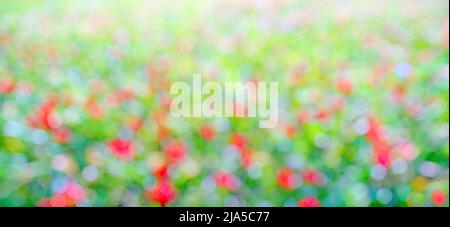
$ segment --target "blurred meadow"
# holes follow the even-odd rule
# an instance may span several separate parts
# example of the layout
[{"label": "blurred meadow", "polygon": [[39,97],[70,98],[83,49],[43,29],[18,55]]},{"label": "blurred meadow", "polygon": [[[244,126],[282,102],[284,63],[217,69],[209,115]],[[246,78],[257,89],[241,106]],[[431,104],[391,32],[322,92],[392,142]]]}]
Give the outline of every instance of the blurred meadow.
[{"label": "blurred meadow", "polygon": [[[444,0],[329,0],[307,1],[283,0],[228,0],[206,1],[158,0],[154,1],[132,0],[47,0],[0,0],[0,206],[342,206],[449,206],[449,2]],[[169,110],[171,97],[169,90],[171,82],[190,81],[194,73],[202,74],[204,80],[227,81],[279,81],[279,123],[275,129],[260,129],[256,118],[171,118]]]}]

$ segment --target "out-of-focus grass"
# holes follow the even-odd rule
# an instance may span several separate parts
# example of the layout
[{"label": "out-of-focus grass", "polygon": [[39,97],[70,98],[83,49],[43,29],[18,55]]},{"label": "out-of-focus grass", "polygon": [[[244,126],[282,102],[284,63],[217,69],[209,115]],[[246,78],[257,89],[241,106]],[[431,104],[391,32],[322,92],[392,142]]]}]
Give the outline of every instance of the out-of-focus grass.
[{"label": "out-of-focus grass", "polygon": [[[187,148],[187,156],[180,164],[170,164],[169,178],[178,194],[171,204],[176,206],[225,205],[259,205],[292,206],[306,197],[316,197],[323,206],[425,206],[438,205],[433,196],[438,192],[448,193],[448,1],[316,1],[174,1],[2,1],[0,5],[0,81],[14,80],[15,88],[10,92],[2,93],[0,99],[0,205],[37,205],[48,198],[59,206],[58,195],[71,182],[75,182],[88,194],[73,205],[157,205],[154,200],[147,201],[145,195],[159,180],[152,172],[160,161],[166,159],[164,151],[171,141],[181,141]],[[230,81],[239,80],[276,81],[280,83],[280,126],[272,130],[257,129],[257,119],[174,119],[169,117],[165,104],[169,98],[168,87],[172,81],[190,80],[193,73],[202,73],[206,80]],[[53,138],[56,130],[30,126],[28,120],[50,96],[56,96],[58,101],[55,111],[60,127],[68,128],[73,136],[63,144]],[[368,139],[367,122],[371,118],[377,118],[389,143],[391,164],[384,166],[373,159],[376,141]],[[280,187],[279,171],[284,168],[291,168],[295,179],[305,178],[301,174],[312,169],[325,180],[319,184],[305,182],[288,189]],[[119,160],[106,145],[115,138],[126,138],[133,141],[135,154],[130,161]],[[226,171],[240,180],[240,186],[236,191],[221,187],[214,177],[218,171]],[[251,154],[249,167],[245,163],[246,157],[229,144],[231,139],[238,132],[249,140],[245,151]],[[215,139],[207,142],[198,131],[206,123],[212,124],[217,131]],[[133,132],[128,125],[132,119],[143,120],[143,127]],[[117,94],[124,89],[133,93],[132,98],[116,101]],[[350,93],[339,86],[341,78],[351,84]],[[98,117],[93,106],[104,113]],[[92,180],[93,171],[99,174]]]}]

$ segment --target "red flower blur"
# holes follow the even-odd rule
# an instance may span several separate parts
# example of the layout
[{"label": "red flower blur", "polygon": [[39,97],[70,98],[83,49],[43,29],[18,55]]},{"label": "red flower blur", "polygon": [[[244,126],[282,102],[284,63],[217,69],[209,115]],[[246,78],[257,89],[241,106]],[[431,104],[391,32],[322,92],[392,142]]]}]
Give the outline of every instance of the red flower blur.
[{"label": "red flower blur", "polygon": [[90,116],[96,119],[100,119],[103,118],[104,114],[104,112],[99,105],[96,100],[92,97],[88,99],[85,104],[85,107],[87,111]]},{"label": "red flower blur", "polygon": [[295,172],[287,168],[283,168],[283,169],[279,171],[277,175],[278,183],[283,189],[290,190],[295,189],[298,185],[299,182],[298,181],[295,175],[296,175]]},{"label": "red flower blur", "polygon": [[87,194],[84,188],[83,188],[77,183],[73,181],[69,181],[60,192],[55,193],[51,198],[47,198],[41,199],[39,203],[38,202],[38,206],[51,207],[69,207],[76,206],[81,202],[82,202],[87,198]]},{"label": "red flower blur", "polygon": [[149,201],[158,202],[161,206],[165,206],[175,199],[175,198],[177,194],[175,187],[170,183],[168,179],[162,179],[154,186],[148,191],[147,192],[147,198]]},{"label": "red flower blur", "polygon": [[61,144],[64,144],[70,141],[71,137],[71,133],[69,129],[64,127],[60,127],[52,131],[53,137],[55,141]]},{"label": "red flower blur", "polygon": [[222,188],[229,191],[236,191],[239,187],[239,185],[240,183],[238,178],[232,174],[227,172],[221,171],[222,172],[217,172],[214,174],[214,178],[218,187]]},{"label": "red flower blur", "polygon": [[432,200],[435,205],[438,206],[444,205],[446,201],[446,195],[444,191],[440,190],[437,190],[432,193]]},{"label": "red flower blur", "polygon": [[133,146],[131,141],[129,140],[127,140],[118,138],[109,142],[108,145],[110,152],[122,159],[128,159],[132,157],[133,155]]},{"label": "red flower blur", "polygon": [[169,162],[172,163],[178,163],[182,161],[185,157],[187,152],[187,150],[183,143],[176,141],[175,141],[166,146],[165,151],[166,156]]},{"label": "red flower blur", "polygon": [[389,167],[391,163],[392,159],[391,150],[390,145],[387,139],[382,125],[380,124],[378,119],[374,117],[370,117],[368,120],[369,124],[369,129],[366,136],[368,140],[371,144],[373,148],[374,152],[374,162],[381,165],[385,167]]},{"label": "red flower blur", "polygon": [[244,149],[247,145],[247,138],[245,136],[238,133],[235,133],[231,138],[231,144],[235,146],[240,150],[244,150]]},{"label": "red flower blur", "polygon": [[16,85],[16,83],[12,78],[8,77],[2,77],[4,78],[0,78],[0,94],[8,94],[12,93],[15,89]]},{"label": "red flower blur", "polygon": [[136,133],[137,132],[141,129],[144,124],[144,120],[142,118],[138,117],[132,117],[128,119],[127,124],[128,128],[132,130],[132,131]]},{"label": "red flower blur", "polygon": [[57,101],[55,97],[51,96],[51,97],[47,98],[27,119],[30,126],[35,128],[39,128],[47,130],[51,130],[57,128],[59,124],[58,120],[56,117],[55,112]]},{"label": "red flower blur", "polygon": [[248,168],[253,162],[254,151],[250,149],[245,149],[240,152],[240,156],[242,164],[244,168]]},{"label": "red flower blur", "polygon": [[298,111],[297,118],[301,124],[305,124],[309,122],[311,117],[311,114],[309,110],[307,109],[301,109]]},{"label": "red flower blur", "polygon": [[296,135],[297,131],[297,127],[293,124],[290,124],[286,126],[285,129],[285,133],[288,138],[292,138]]},{"label": "red flower blur", "polygon": [[306,169],[301,172],[301,175],[304,183],[306,184],[321,185],[323,181],[322,176],[319,171],[314,170],[310,170]]},{"label": "red flower blur", "polygon": [[324,108],[321,108],[316,112],[315,117],[318,121],[325,121],[329,119],[330,115],[330,111],[328,109]]},{"label": "red flower blur", "polygon": [[133,90],[125,88],[126,89],[119,90],[112,93],[108,96],[108,101],[114,106],[120,105],[123,101],[124,102],[128,101],[134,98],[134,94]]},{"label": "red flower blur", "polygon": [[168,171],[168,165],[165,163],[160,163],[154,167],[152,171],[154,176],[160,179],[167,177]]},{"label": "red flower blur", "polygon": [[208,124],[204,124],[200,129],[200,133],[202,137],[203,138],[208,141],[209,141],[215,138],[216,134],[216,130],[213,125]]},{"label": "red flower blur", "polygon": [[353,86],[351,82],[348,78],[343,77],[339,77],[336,81],[336,84],[338,91],[346,95],[349,95],[351,93]]},{"label": "red flower blur", "polygon": [[306,197],[299,201],[299,202],[297,206],[300,207],[320,207],[321,205],[320,206],[320,201],[314,197]]}]

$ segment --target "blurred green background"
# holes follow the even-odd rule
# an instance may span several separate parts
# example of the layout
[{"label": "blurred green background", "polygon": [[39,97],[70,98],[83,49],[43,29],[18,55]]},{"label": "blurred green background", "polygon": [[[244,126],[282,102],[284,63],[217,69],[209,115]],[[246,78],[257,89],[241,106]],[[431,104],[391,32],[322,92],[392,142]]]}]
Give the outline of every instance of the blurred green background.
[{"label": "blurred green background", "polygon": [[[111,1],[85,0],[80,1],[0,0],[0,206],[448,206],[449,180],[449,4],[445,0],[353,1],[236,0],[200,1],[165,0],[156,1],[126,0]],[[256,118],[171,118],[169,111],[171,82],[190,81],[194,73],[201,73],[205,80],[228,81],[279,81],[280,122],[275,129],[260,129]]]}]

